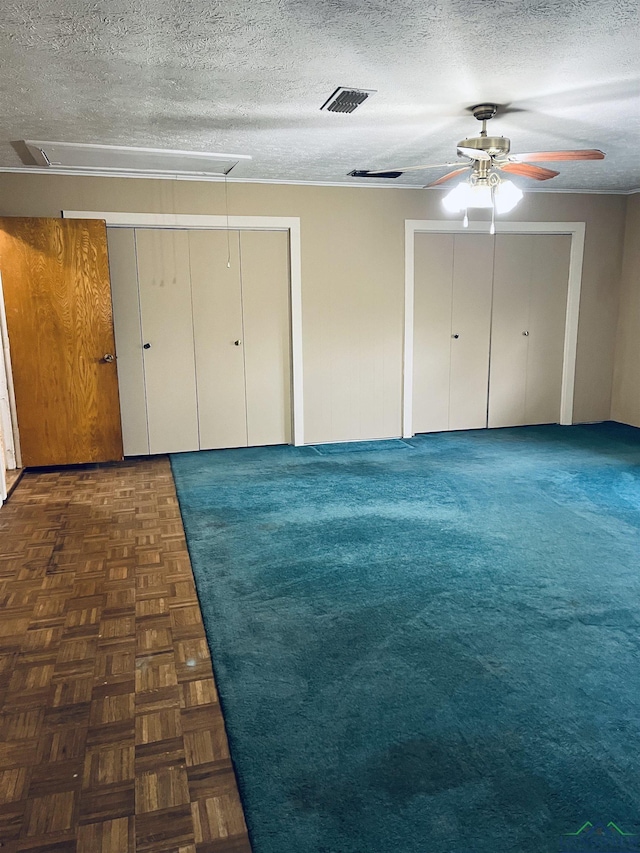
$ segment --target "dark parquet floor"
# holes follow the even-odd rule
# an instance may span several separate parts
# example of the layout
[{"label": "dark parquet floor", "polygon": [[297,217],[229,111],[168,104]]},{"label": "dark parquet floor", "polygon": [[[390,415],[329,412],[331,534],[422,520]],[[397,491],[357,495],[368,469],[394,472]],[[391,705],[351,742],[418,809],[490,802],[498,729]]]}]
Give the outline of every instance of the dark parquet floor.
[{"label": "dark parquet floor", "polygon": [[0,514],[0,853],[129,853],[251,853],[231,761],[169,463],[165,457],[116,465],[59,471],[27,472]]}]

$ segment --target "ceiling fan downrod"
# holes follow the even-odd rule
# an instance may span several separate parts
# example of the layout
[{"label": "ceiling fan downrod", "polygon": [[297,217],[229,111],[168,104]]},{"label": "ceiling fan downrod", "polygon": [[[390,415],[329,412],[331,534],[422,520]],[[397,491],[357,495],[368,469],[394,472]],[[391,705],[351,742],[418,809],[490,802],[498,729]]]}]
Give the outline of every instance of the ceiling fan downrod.
[{"label": "ceiling fan downrod", "polygon": [[482,122],[482,128],[480,134],[481,137],[487,137],[487,121],[494,117],[498,110],[498,106],[496,104],[484,103],[471,107],[471,111],[475,118]]}]

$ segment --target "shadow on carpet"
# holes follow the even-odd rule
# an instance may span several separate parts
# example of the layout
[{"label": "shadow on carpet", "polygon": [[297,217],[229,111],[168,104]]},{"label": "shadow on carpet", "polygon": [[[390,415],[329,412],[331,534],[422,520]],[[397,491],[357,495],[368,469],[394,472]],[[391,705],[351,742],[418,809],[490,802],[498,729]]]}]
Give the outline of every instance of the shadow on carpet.
[{"label": "shadow on carpet", "polygon": [[431,435],[369,447],[271,447],[172,455],[171,462],[254,853],[560,853],[564,851],[640,849],[640,824],[640,430],[611,424],[570,427],[537,427]]}]

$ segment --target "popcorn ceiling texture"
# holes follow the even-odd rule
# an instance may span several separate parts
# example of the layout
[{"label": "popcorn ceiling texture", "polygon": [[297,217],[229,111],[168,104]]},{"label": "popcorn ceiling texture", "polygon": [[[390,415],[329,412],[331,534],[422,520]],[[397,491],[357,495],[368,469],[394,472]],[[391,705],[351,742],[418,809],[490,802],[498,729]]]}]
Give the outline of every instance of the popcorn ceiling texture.
[{"label": "popcorn ceiling texture", "polygon": [[[561,164],[561,175],[544,188],[626,190],[640,187],[640,158],[629,155],[640,134],[640,13],[636,0],[284,0],[102,0],[27,0],[3,3],[0,12],[0,166],[15,167],[23,164],[10,142],[29,139],[132,145],[252,154],[253,161],[238,165],[232,175],[238,178],[353,182],[346,175],[350,170],[455,160],[455,142],[481,129],[464,108],[487,100],[509,105],[511,110],[493,120],[492,133],[511,137],[513,151],[600,146],[607,154],[606,161]],[[320,112],[319,107],[338,85],[378,89],[378,93],[351,116]],[[445,171],[435,170],[399,178],[403,184],[420,186]]]}]

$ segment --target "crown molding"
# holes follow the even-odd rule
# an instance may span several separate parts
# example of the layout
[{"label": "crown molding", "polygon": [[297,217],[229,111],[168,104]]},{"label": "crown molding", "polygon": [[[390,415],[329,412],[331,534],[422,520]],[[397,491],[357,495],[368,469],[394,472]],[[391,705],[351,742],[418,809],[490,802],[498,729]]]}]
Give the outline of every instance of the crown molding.
[{"label": "crown molding", "polygon": [[[305,186],[320,187],[393,189],[404,190],[425,190],[443,192],[443,187],[425,187],[402,184],[391,184],[387,182],[364,182],[314,181],[227,177],[221,176],[165,174],[156,174],[145,172],[126,172],[72,169],[55,169],[43,167],[10,167],[0,166],[0,174],[29,174],[83,177],[101,177],[206,182],[221,182],[251,184]],[[628,190],[603,189],[527,187],[526,193],[553,193],[619,195],[625,196],[640,193],[640,187]]]}]

